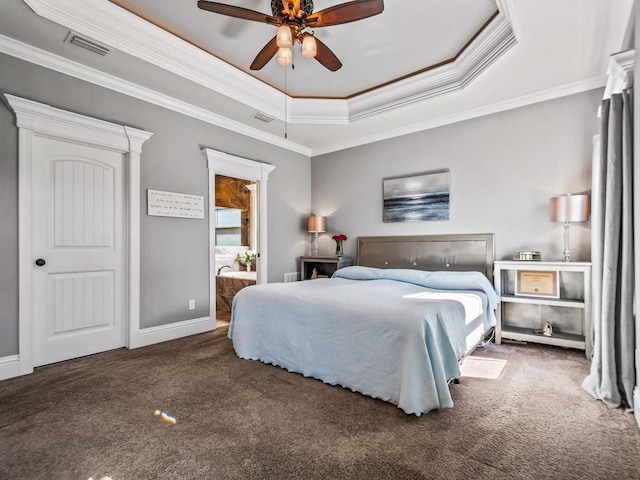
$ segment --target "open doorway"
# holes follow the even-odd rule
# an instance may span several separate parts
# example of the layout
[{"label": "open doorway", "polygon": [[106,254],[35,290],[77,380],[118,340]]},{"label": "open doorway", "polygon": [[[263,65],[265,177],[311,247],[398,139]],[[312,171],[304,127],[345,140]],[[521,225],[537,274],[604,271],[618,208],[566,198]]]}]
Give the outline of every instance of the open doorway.
[{"label": "open doorway", "polygon": [[219,324],[229,323],[233,297],[243,288],[257,283],[257,232],[256,199],[256,182],[248,180],[220,175],[215,175],[215,239],[214,254],[216,278],[216,319]]},{"label": "open doorway", "polygon": [[[235,156],[211,149],[204,149],[203,153],[207,159],[209,174],[209,191],[210,301],[210,317],[216,316],[216,327],[227,325],[232,298],[221,299],[217,292],[223,292],[223,286],[218,287],[220,276],[255,283],[267,283],[267,185],[268,175],[276,168],[272,165]],[[247,191],[248,209],[245,203],[239,206],[221,199],[217,204],[217,190],[224,190],[225,176],[235,196],[244,196]],[[223,304],[219,310],[218,303],[228,303],[228,308]],[[248,262],[250,272],[246,271]]]}]

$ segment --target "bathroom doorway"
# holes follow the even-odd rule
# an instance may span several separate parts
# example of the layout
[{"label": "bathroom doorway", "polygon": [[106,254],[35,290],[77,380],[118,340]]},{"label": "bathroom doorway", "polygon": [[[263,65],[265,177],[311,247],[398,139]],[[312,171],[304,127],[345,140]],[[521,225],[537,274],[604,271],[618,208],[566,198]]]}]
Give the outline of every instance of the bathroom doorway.
[{"label": "bathroom doorway", "polygon": [[[232,300],[234,292],[251,284],[267,282],[267,183],[268,177],[275,167],[269,164],[246,159],[210,149],[202,149],[207,160],[209,173],[209,199],[210,293],[210,315],[216,317],[216,327],[228,325]],[[237,204],[233,201],[228,201],[228,197],[241,196],[245,199],[245,203]],[[227,187],[231,190],[218,199],[218,190],[224,191]]]},{"label": "bathroom doorway", "polygon": [[226,323],[230,321],[231,309],[233,297],[242,289],[257,283],[257,227],[256,204],[256,182],[249,180],[215,174],[215,239],[214,256],[216,272],[216,316],[217,322]]}]

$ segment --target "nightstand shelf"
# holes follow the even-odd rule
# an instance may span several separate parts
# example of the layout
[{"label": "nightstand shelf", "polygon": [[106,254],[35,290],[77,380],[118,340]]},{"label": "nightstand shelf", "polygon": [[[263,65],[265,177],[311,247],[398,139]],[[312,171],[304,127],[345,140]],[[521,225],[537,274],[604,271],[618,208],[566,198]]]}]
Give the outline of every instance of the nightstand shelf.
[{"label": "nightstand shelf", "polygon": [[[501,301],[497,312],[496,343],[500,344],[505,339],[551,345],[584,350],[586,357],[590,359],[592,350],[591,287],[591,264],[587,262],[496,261],[494,265],[494,284]],[[533,294],[530,285],[523,287],[525,279],[534,277],[539,275],[550,280],[542,287],[552,291],[544,294]],[[544,336],[533,331],[542,330],[547,320],[552,324],[553,336]],[[518,287],[519,280],[522,285]]]},{"label": "nightstand shelf", "polygon": [[557,306],[571,308],[585,308],[585,304],[583,300],[560,299],[550,299],[535,297],[537,298],[520,297],[513,295],[502,295],[501,297],[502,301],[515,303],[519,303],[543,305]]},{"label": "nightstand shelf", "polygon": [[308,280],[312,279],[313,271],[315,268],[316,272],[317,278],[326,278],[331,277],[336,270],[352,265],[352,261],[351,257],[339,256],[302,256],[300,259],[300,276],[301,280]]},{"label": "nightstand shelf", "polygon": [[[532,342],[544,344],[585,350],[585,343],[583,335],[565,333],[559,332],[550,337],[539,334],[532,334],[532,329],[516,327],[510,327],[502,330],[502,339],[508,339],[527,342]],[[532,336],[535,336],[535,340],[532,340]]]}]

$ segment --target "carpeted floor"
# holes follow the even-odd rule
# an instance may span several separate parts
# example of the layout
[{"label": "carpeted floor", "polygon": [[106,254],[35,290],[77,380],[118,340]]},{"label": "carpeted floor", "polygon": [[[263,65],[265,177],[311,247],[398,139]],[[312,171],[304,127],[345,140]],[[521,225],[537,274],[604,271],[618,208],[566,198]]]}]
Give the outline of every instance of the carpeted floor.
[{"label": "carpeted floor", "polygon": [[[0,382],[0,480],[44,479],[79,480],[109,476],[115,480],[181,479],[497,479],[640,479],[640,430],[632,414],[610,409],[589,397],[579,386],[589,369],[582,352],[535,345],[490,345],[465,367],[468,374],[459,385],[451,385],[455,408],[433,412],[420,417],[408,416],[394,406],[268,365],[236,358],[230,341],[218,331],[130,351],[122,349],[37,369],[35,374]],[[158,408],[178,418],[175,426],[152,414]]]}]

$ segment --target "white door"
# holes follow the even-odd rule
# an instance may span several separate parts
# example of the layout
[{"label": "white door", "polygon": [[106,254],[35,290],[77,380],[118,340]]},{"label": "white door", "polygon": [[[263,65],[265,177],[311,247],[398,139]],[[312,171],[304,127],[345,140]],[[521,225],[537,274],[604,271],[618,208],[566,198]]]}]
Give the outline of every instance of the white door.
[{"label": "white door", "polygon": [[32,177],[33,331],[34,367],[125,346],[125,303],[124,182],[124,154],[93,147],[38,136],[34,140],[33,148]]}]

